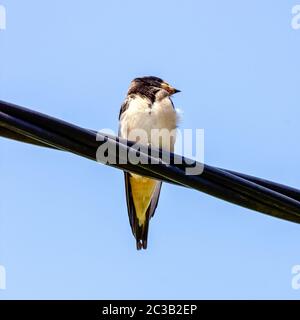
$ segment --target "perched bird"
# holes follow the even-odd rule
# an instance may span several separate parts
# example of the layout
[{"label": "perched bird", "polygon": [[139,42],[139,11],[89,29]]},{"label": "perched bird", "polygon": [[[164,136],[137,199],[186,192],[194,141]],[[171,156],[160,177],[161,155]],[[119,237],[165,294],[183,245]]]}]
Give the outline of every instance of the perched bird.
[{"label": "perched bird", "polygon": [[[180,91],[174,88],[160,78],[152,76],[148,76],[134,79],[131,83],[125,100],[121,107],[119,118],[119,136],[126,139],[131,140],[131,134],[137,130],[142,130],[144,134],[133,140],[142,144],[149,145],[169,151],[174,151],[175,137],[173,133],[177,126],[178,117],[170,96]],[[136,239],[136,245],[138,250],[147,248],[147,242],[149,222],[156,209],[159,198],[162,182],[132,173],[124,172],[125,178],[125,185],[129,220],[133,234]],[[169,138],[165,139],[156,139],[159,130],[171,133]],[[154,132],[154,136],[150,134]]]}]

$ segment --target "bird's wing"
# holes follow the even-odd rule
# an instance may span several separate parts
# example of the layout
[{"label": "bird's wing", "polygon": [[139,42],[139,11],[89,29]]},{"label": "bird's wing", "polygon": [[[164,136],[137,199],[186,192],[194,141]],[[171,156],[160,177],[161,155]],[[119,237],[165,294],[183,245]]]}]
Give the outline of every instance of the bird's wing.
[{"label": "bird's wing", "polygon": [[158,202],[160,195],[162,183],[160,180],[159,182],[157,182],[152,198],[150,205],[149,217],[153,217],[158,204]]},{"label": "bird's wing", "polygon": [[136,221],[136,216],[135,209],[133,201],[131,186],[130,181],[130,173],[126,172],[124,172],[125,184],[126,198],[128,213],[130,225],[133,233],[134,235],[135,226],[137,222]]},{"label": "bird's wing", "polygon": [[119,114],[119,120],[120,120],[123,113],[127,110],[129,106],[129,102],[128,99],[124,99],[126,100],[122,103]]}]

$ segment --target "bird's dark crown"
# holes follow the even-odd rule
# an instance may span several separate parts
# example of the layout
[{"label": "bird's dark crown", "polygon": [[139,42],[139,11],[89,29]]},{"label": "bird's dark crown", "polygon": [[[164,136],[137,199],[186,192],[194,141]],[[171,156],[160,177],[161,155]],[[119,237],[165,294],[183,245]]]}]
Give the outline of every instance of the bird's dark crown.
[{"label": "bird's dark crown", "polygon": [[153,102],[155,101],[155,97],[157,92],[161,90],[165,90],[164,91],[167,95],[171,95],[175,93],[180,91],[176,89],[171,86],[166,82],[160,78],[153,76],[148,76],[144,77],[140,77],[136,78],[132,81],[130,86],[129,88],[128,95],[135,94],[139,94],[148,98]]},{"label": "bird's dark crown", "polygon": [[161,88],[161,84],[165,82],[160,78],[153,76],[146,76],[144,77],[135,78],[133,81],[134,83],[143,85],[156,87]]}]

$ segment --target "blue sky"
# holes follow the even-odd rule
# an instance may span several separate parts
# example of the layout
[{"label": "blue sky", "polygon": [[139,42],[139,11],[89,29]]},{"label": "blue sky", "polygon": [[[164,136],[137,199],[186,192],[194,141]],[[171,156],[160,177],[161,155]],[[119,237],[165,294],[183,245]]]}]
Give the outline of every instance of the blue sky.
[{"label": "blue sky", "polygon": [[[96,129],[118,127],[118,113],[131,78],[143,75],[161,76],[183,92],[174,97],[174,104],[184,111],[181,128],[205,128],[205,161],[210,164],[266,178],[300,188],[299,107],[300,30],[291,29],[292,8],[298,1],[186,1],[181,3],[172,1],[88,1],[82,2],[49,0],[41,1],[0,0],[7,12],[7,29],[0,32],[0,99],[23,105],[85,127]],[[291,289],[292,266],[300,263],[300,226],[232,205],[198,192],[164,184],[156,215],[150,224],[149,249],[143,252],[136,251],[127,216],[122,172],[67,153],[48,150],[1,139],[0,264],[7,270],[6,290],[0,290],[0,299],[144,299],[222,299],[300,298],[300,290]]]}]

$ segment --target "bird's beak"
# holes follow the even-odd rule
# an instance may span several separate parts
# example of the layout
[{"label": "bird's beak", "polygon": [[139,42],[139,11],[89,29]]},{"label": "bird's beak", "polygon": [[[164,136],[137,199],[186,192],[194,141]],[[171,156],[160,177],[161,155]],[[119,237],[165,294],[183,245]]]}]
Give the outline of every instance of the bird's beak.
[{"label": "bird's beak", "polygon": [[181,92],[180,90],[176,89],[168,84],[168,83],[163,82],[161,86],[164,90],[165,90],[171,95],[176,93]]},{"label": "bird's beak", "polygon": [[182,91],[174,88],[172,89],[174,90],[173,94],[181,92]]}]

